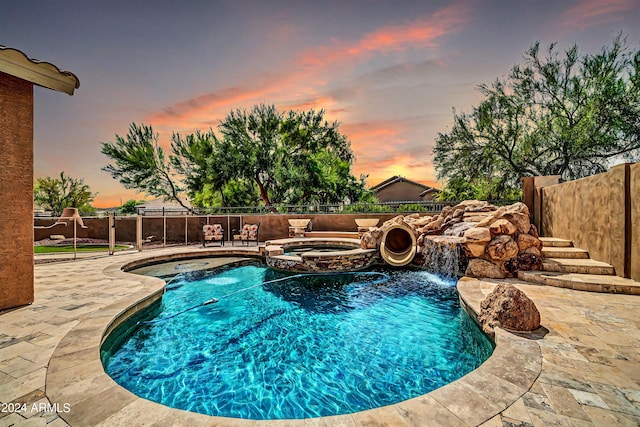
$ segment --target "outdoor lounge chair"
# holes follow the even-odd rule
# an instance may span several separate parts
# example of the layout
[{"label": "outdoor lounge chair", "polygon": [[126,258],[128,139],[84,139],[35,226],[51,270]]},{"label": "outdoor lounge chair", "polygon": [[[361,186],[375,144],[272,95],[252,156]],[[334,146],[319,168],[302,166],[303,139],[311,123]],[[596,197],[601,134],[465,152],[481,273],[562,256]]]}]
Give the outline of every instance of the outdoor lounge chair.
[{"label": "outdoor lounge chair", "polygon": [[216,241],[220,241],[220,246],[224,246],[224,230],[221,224],[204,224],[202,230],[202,239],[203,247],[206,247],[206,242]]},{"label": "outdoor lounge chair", "polygon": [[248,242],[255,241],[257,246],[259,243],[259,231],[260,223],[255,224],[245,224],[240,231],[236,230],[233,230],[234,233],[233,238],[233,245],[237,240],[248,246]]}]

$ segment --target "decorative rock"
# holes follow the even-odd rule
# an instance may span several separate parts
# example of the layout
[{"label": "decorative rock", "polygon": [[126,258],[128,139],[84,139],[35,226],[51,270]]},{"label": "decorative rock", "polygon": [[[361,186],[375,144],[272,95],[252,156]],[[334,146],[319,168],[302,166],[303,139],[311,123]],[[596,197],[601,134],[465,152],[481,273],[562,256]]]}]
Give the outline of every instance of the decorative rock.
[{"label": "decorative rock", "polygon": [[535,225],[533,224],[532,223],[530,229],[528,233],[529,234],[537,238],[539,237],[539,234]]},{"label": "decorative rock", "polygon": [[425,226],[422,229],[424,234],[425,233],[430,233],[429,234],[440,229],[444,221],[443,219],[439,217],[435,217],[436,219],[429,223]]},{"label": "decorative rock", "polygon": [[453,218],[459,218],[463,217],[465,211],[464,208],[459,208],[455,209],[452,215]]},{"label": "decorative rock", "polygon": [[520,290],[509,284],[501,283],[482,301],[479,319],[484,332],[491,336],[495,336],[494,327],[500,327],[508,330],[519,331],[532,331],[536,329],[540,326],[540,314],[534,303]]},{"label": "decorative rock", "polygon": [[500,235],[495,238],[487,245],[486,250],[487,253],[493,260],[502,261],[512,258],[518,254],[518,245],[510,236],[506,235]]},{"label": "decorative rock", "polygon": [[528,233],[531,227],[528,208],[525,204],[521,202],[514,203],[516,204],[501,207],[486,219],[477,224],[480,226],[489,226],[499,219],[506,219],[514,225],[518,233]]},{"label": "decorative rock", "polygon": [[463,215],[464,221],[478,223],[486,219],[491,214],[481,213],[465,213],[464,217]]},{"label": "decorative rock", "polygon": [[376,238],[374,236],[372,231],[368,231],[370,232],[365,232],[361,237],[361,248],[364,249],[376,249],[377,247],[378,242]]},{"label": "decorative rock", "polygon": [[460,222],[453,225],[443,233],[443,235],[450,236],[459,237],[463,237],[466,230],[471,229],[475,226],[475,223],[467,222]]},{"label": "decorative rock", "polygon": [[499,266],[489,261],[478,258],[474,258],[469,261],[465,274],[467,276],[479,278],[490,278],[501,279],[506,277],[506,275]]},{"label": "decorative rock", "polygon": [[467,242],[464,247],[467,250],[468,256],[475,258],[479,258],[485,255],[485,251],[486,245],[485,243],[473,243]]},{"label": "decorative rock", "polygon": [[539,257],[542,257],[542,253],[541,250],[534,246],[533,246],[524,250],[521,254],[528,254],[535,255]]},{"label": "decorative rock", "polygon": [[[524,253],[506,261],[503,266],[504,270],[512,276],[516,275],[518,271],[523,270],[542,270],[542,257],[531,253]],[[533,247],[529,249],[538,249]]]},{"label": "decorative rock", "polygon": [[428,224],[432,221],[432,217],[430,216],[424,216],[419,218],[418,218],[407,221],[416,227],[417,228],[423,227]]},{"label": "decorative rock", "polygon": [[514,235],[516,232],[516,227],[512,223],[505,219],[499,219],[493,222],[489,228],[492,236],[501,235]]},{"label": "decorative rock", "polygon": [[497,209],[486,201],[471,200],[467,200],[463,201],[454,207],[454,211],[459,208],[463,208],[467,212],[484,212]]},{"label": "decorative rock", "polygon": [[529,248],[534,247],[541,251],[542,247],[542,242],[537,238],[529,234],[519,234],[517,238],[517,244],[520,252],[524,251]]},{"label": "decorative rock", "polygon": [[531,224],[530,219],[528,207],[522,202],[517,202],[515,204],[503,207],[499,209],[499,212],[502,208],[503,212],[497,218],[504,218],[508,220],[515,225],[518,232],[523,233],[527,233],[530,229]]},{"label": "decorative rock", "polygon": [[489,242],[491,239],[491,233],[489,228],[485,227],[476,227],[468,229],[464,232],[464,236],[468,241],[473,242]]}]

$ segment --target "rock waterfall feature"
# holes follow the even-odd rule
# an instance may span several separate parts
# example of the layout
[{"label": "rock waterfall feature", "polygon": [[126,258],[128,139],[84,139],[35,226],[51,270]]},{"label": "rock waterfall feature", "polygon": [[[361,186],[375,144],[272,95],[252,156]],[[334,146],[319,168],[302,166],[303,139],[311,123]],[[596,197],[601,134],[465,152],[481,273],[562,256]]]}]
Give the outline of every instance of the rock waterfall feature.
[{"label": "rock waterfall feature", "polygon": [[378,249],[383,261],[392,266],[402,266],[413,263],[437,272],[452,276],[461,275],[482,278],[497,278],[514,277],[519,270],[540,269],[542,264],[541,245],[535,226],[531,224],[527,206],[520,202],[506,206],[498,207],[483,201],[472,200],[460,203],[455,206],[445,207],[440,214],[433,216],[422,216],[415,214],[394,217],[378,227],[373,227],[361,236],[361,245],[363,249]]}]

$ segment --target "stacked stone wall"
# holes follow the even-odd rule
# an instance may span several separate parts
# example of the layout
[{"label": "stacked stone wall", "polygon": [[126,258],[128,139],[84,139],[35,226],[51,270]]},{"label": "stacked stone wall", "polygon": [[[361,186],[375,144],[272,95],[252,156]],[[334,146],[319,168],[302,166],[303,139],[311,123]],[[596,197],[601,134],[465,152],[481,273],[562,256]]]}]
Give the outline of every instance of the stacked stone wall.
[{"label": "stacked stone wall", "polygon": [[473,277],[503,278],[516,276],[519,270],[541,269],[542,260],[542,244],[538,237],[536,227],[531,224],[527,206],[523,203],[516,203],[508,206],[498,207],[485,202],[473,200],[464,202],[452,207],[446,207],[440,214],[433,216],[420,216],[416,214],[405,216],[398,216],[386,222],[379,228],[373,228],[361,237],[362,248],[379,248],[384,231],[393,225],[401,222],[407,224],[414,232],[417,238],[419,256],[414,260],[421,265],[432,265],[432,255],[439,251],[433,245],[442,247],[441,252],[451,247],[460,248],[464,253],[463,261],[467,264],[463,274]]}]

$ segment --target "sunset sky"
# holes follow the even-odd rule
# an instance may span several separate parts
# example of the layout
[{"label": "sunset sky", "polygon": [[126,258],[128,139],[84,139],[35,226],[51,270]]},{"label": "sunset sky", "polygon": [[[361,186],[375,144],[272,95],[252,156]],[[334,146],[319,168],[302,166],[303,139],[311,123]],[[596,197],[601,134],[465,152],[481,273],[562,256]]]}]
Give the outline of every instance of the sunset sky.
[{"label": "sunset sky", "polygon": [[341,131],[350,138],[355,155],[354,174],[367,174],[369,187],[396,174],[437,187],[431,153],[438,133],[451,130],[453,111],[469,111],[481,99],[475,86],[504,76],[536,40],[544,46],[557,41],[563,49],[576,42],[584,53],[596,53],[622,30],[634,47],[640,42],[640,0],[532,0],[404,1],[400,0],[316,1],[56,1],[0,0],[0,44],[21,50],[32,58],[48,61],[77,75],[82,85],[72,97],[41,88],[35,88],[35,177],[54,176],[63,171],[74,178],[82,178],[98,194],[93,205],[100,207],[117,206],[128,199],[144,197],[124,188],[100,169],[110,161],[100,153],[101,141],[114,141],[114,134],[125,135],[131,122],[151,124],[160,135],[160,144],[168,146],[171,132],[189,133],[214,127],[234,108],[248,108],[258,103],[274,104],[280,109],[325,109],[329,119],[341,122]]}]

